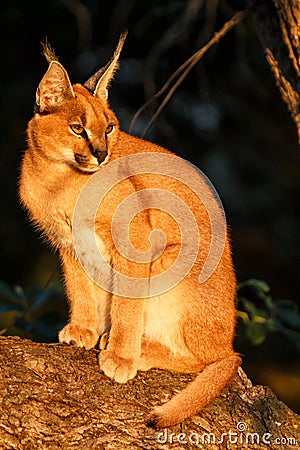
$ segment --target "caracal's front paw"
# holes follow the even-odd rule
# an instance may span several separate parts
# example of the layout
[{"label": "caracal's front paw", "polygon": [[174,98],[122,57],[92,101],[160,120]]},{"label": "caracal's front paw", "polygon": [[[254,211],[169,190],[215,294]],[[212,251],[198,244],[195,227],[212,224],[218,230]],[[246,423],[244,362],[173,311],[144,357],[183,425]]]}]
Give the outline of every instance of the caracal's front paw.
[{"label": "caracal's front paw", "polygon": [[114,380],[119,383],[125,383],[129,380],[135,377],[137,371],[137,367],[136,363],[134,359],[126,359],[119,357],[113,352],[106,350],[102,350],[100,354],[99,363],[100,361],[100,367],[106,375]]},{"label": "caracal's front paw", "polygon": [[59,342],[62,343],[75,344],[80,347],[83,347],[88,350],[96,346],[98,341],[99,337],[98,333],[94,330],[80,326],[81,325],[69,323],[59,333]]}]

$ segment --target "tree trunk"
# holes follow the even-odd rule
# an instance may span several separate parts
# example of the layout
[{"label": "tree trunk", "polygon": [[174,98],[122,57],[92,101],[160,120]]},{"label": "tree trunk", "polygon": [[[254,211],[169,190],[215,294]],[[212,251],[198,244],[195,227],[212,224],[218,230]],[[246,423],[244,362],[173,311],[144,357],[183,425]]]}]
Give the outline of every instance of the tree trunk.
[{"label": "tree trunk", "polygon": [[300,141],[300,37],[300,0],[249,0],[254,23],[258,34],[266,50],[266,57],[271,67],[275,77],[277,85],[297,128],[299,143]]},{"label": "tree trunk", "polygon": [[225,389],[221,395],[198,415],[179,425],[166,430],[155,430],[145,427],[145,418],[153,406],[165,401],[195,376],[158,370],[153,370],[138,374],[136,378],[123,385],[116,384],[101,373],[98,363],[99,350],[88,351],[72,346],[57,344],[41,344],[13,337],[0,337],[0,394],[1,398],[0,449],[36,450],[47,449],[147,449],[185,448],[214,449],[297,449],[300,444],[300,417],[278,400],[269,388],[253,385],[241,369],[233,382]]}]

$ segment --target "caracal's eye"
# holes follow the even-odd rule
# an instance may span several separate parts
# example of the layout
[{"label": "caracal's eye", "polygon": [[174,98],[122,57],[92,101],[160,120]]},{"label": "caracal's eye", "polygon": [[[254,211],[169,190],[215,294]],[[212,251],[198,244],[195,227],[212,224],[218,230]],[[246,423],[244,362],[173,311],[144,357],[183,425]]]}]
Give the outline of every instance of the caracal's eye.
[{"label": "caracal's eye", "polygon": [[85,134],[85,130],[83,126],[79,124],[71,124],[70,127],[71,131],[75,134],[81,136],[83,136]]},{"label": "caracal's eye", "polygon": [[105,130],[105,134],[108,135],[113,132],[114,128],[114,124],[113,123],[109,123],[106,128]]}]

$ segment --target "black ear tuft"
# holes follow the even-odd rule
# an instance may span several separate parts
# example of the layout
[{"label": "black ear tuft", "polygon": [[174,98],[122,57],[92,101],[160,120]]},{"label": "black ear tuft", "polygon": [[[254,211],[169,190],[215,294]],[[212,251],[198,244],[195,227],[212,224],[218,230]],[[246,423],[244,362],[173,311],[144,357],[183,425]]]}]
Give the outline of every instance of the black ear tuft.
[{"label": "black ear tuft", "polygon": [[119,64],[119,60],[120,54],[122,49],[127,35],[127,31],[124,31],[120,36],[118,44],[114,53],[113,57],[106,66],[103,67],[99,70],[84,83],[84,87],[85,87],[96,96],[107,100],[107,92],[110,82],[113,78],[115,73],[118,68]]},{"label": "black ear tuft", "polygon": [[41,43],[43,50],[43,54],[49,64],[53,61],[58,61],[58,57],[55,54],[54,50],[51,46],[46,38],[44,42]]}]

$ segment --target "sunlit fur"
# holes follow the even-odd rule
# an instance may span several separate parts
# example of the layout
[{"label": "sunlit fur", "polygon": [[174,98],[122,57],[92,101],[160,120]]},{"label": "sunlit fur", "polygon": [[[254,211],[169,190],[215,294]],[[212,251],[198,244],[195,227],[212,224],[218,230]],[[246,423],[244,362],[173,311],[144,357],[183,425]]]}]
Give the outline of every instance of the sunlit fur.
[{"label": "sunlit fur", "polygon": [[[141,213],[131,225],[131,239],[137,249],[144,250],[151,230],[158,228],[165,231],[168,242],[164,253],[152,264],[136,264],[124,260],[116,249],[111,234],[111,220],[116,208],[123,199],[138,190],[154,187],[170,191],[181,197],[194,214],[201,234],[201,249],[196,262],[187,277],[173,289],[155,298],[141,299],[130,299],[115,296],[98,287],[86,274],[77,259],[72,236],[72,221],[75,205],[82,188],[94,172],[102,170],[103,165],[127,155],[149,152],[170,153],[163,148],[120,131],[117,119],[106,99],[106,91],[117,66],[122,42],[109,65],[85,85],[71,85],[66,70],[54,59],[54,53],[48,52],[49,68],[38,87],[36,112],[28,125],[28,148],[23,158],[20,182],[20,197],[32,220],[58,251],[62,264],[70,309],[70,321],[59,334],[60,342],[73,342],[87,349],[96,346],[100,336],[109,332],[108,346],[100,352],[99,365],[106,375],[122,383],[134,377],[138,370],[147,370],[153,367],[177,371],[199,373],[194,381],[167,403],[157,407],[149,416],[148,424],[159,428],[175,424],[197,413],[216,397],[235,375],[241,360],[232,347],[235,324],[235,308],[234,303],[236,284],[228,238],[221,259],[214,273],[205,283],[199,284],[199,274],[209,251],[211,228],[207,212],[184,185],[177,186],[166,177],[138,176],[125,180],[108,193],[97,213],[96,222],[97,242],[116,270],[125,271],[129,277],[152,277],[173,263],[180,246],[180,233],[170,216],[156,209],[150,209]],[[84,126],[87,136],[76,135],[70,127],[74,123]],[[92,154],[97,150],[108,153],[103,161]]]}]

